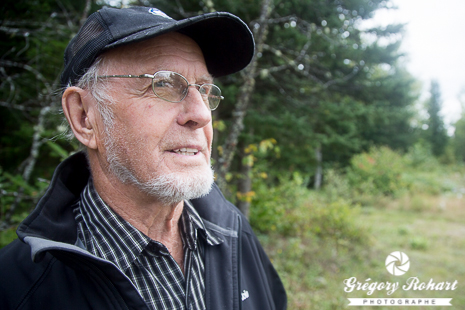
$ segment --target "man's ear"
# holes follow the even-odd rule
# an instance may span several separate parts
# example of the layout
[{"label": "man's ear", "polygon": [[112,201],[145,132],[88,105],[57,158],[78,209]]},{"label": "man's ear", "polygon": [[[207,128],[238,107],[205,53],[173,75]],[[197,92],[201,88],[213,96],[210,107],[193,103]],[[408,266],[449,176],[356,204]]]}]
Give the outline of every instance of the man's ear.
[{"label": "man's ear", "polygon": [[91,149],[97,149],[97,139],[96,135],[98,131],[95,120],[95,103],[93,98],[84,90],[78,87],[68,87],[65,91],[62,97],[62,106],[64,114],[76,138],[84,145]]}]

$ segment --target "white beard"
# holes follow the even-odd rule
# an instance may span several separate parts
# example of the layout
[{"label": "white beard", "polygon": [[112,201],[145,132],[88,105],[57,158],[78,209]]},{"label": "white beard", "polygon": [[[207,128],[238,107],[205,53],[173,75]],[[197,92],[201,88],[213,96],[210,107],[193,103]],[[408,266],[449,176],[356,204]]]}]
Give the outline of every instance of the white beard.
[{"label": "white beard", "polygon": [[210,166],[206,165],[202,168],[200,172],[194,173],[173,173],[158,175],[155,173],[146,181],[140,180],[122,161],[118,152],[119,147],[115,142],[110,132],[107,132],[105,142],[107,156],[108,168],[122,183],[127,184],[135,185],[141,192],[153,197],[165,204],[173,204],[185,200],[199,198],[206,195],[211,191],[214,180],[214,171]]},{"label": "white beard", "polygon": [[202,197],[208,194],[211,190],[213,184],[214,176],[213,170],[209,167],[206,171],[196,175],[181,176],[174,173],[154,177],[146,183],[138,183],[137,186],[146,193],[154,196],[164,203],[171,204],[179,202],[183,200],[188,200]]}]

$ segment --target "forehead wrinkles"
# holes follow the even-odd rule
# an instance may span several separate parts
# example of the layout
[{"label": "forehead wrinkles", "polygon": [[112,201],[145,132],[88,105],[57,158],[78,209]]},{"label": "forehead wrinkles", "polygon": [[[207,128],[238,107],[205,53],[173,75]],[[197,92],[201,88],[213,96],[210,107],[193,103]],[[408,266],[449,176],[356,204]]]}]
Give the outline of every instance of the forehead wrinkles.
[{"label": "forehead wrinkles", "polygon": [[[155,69],[172,69],[168,67],[177,63],[169,58],[179,58],[193,64],[197,63],[201,64],[205,69],[206,67],[202,51],[195,41],[184,35],[177,33],[170,33],[155,38],[129,45],[116,48],[105,53],[106,62],[109,66],[108,68],[113,71],[118,70],[119,72],[114,74],[124,74],[129,72],[120,72],[122,70],[146,70],[150,67]],[[131,74],[152,73],[154,72],[131,72]],[[200,73],[203,75],[206,73]]]}]

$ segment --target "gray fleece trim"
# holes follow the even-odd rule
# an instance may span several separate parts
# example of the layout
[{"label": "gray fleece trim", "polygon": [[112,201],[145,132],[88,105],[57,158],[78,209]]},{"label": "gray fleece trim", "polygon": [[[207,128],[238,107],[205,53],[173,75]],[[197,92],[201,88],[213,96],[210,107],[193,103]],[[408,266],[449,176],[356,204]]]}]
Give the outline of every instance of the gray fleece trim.
[{"label": "gray fleece trim", "polygon": [[46,251],[55,250],[61,250],[82,255],[94,259],[98,260],[105,261],[92,254],[86,250],[76,245],[68,244],[69,243],[58,242],[42,238],[36,237],[28,236],[24,238],[24,242],[31,247],[31,258],[35,263],[41,260]]},{"label": "gray fleece trim", "polygon": [[225,236],[236,238],[238,237],[238,235],[237,231],[230,229],[221,227],[215,224],[204,219],[203,219],[205,226],[209,229],[221,234]]}]

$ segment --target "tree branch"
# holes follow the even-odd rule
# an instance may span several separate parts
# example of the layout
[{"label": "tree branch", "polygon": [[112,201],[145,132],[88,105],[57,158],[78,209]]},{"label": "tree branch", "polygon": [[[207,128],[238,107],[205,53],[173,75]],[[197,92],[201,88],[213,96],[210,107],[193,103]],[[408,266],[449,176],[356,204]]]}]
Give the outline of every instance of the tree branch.
[{"label": "tree branch", "polygon": [[[29,180],[39,155],[39,147],[45,142],[42,138],[42,134],[44,131],[44,127],[45,119],[47,115],[51,109],[49,106],[44,106],[41,110],[39,115],[37,124],[34,128],[34,131],[32,145],[29,156],[25,162],[25,167],[22,176],[25,182],[29,182]],[[18,194],[15,199],[5,216],[4,222],[8,225],[11,223],[11,218],[22,199],[24,192],[24,187],[22,187],[18,190]]]},{"label": "tree branch", "polygon": [[92,0],[86,0],[86,2],[85,7],[81,16],[80,22],[79,23],[81,27],[85,22],[89,14],[92,2]]},{"label": "tree branch", "polygon": [[16,67],[21,68],[30,72],[34,74],[37,79],[41,81],[46,88],[47,93],[52,93],[52,89],[49,84],[47,80],[42,74],[42,73],[37,70],[31,66],[29,65],[11,61],[7,60],[0,60],[0,66],[12,67]]}]

